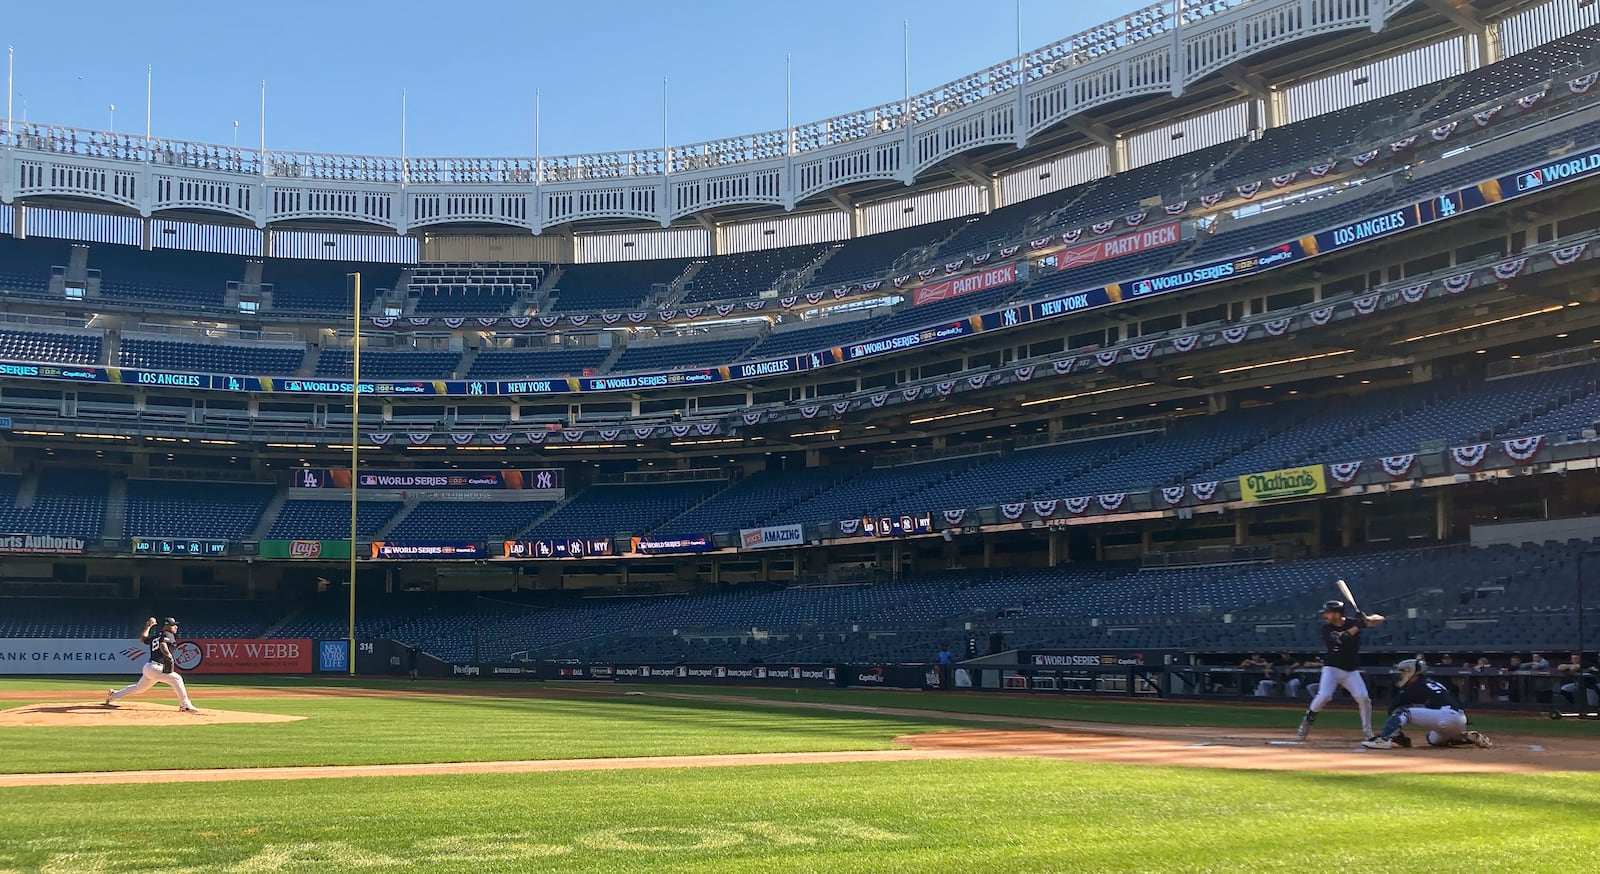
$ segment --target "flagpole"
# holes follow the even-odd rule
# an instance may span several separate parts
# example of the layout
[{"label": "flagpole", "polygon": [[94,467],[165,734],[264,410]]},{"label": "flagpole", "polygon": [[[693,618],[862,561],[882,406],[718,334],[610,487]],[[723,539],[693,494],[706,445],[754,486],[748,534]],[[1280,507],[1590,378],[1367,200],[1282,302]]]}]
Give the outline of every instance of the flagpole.
[{"label": "flagpole", "polygon": [[1016,28],[1016,57],[1020,58],[1023,54],[1022,21],[1022,0],[1016,0],[1015,12]]},{"label": "flagpole", "polygon": [[787,154],[792,156],[794,152],[794,129],[792,119],[792,52],[786,55],[786,128]]},{"label": "flagpole", "polygon": [[268,174],[266,151],[265,121],[266,117],[266,81],[261,79],[260,88],[260,149],[259,156],[261,173],[264,178]]},{"label": "flagpole", "polygon": [[14,74],[14,46],[8,46],[7,106],[6,115],[6,131],[9,145],[16,146],[18,139],[13,127]]},{"label": "flagpole", "polygon": [[350,455],[350,504],[349,537],[349,637],[347,657],[349,675],[355,675],[356,634],[356,566],[358,531],[358,465],[360,390],[360,376],[361,272],[351,274],[353,281],[352,309],[353,323],[352,389],[351,398],[352,417]]},{"label": "flagpole", "polygon": [[662,86],[662,125],[663,161],[664,175],[670,175],[670,154],[668,148],[668,80],[664,76]]},{"label": "flagpole", "polygon": [[403,187],[408,181],[408,173],[406,161],[407,119],[407,90],[403,88],[402,92],[400,152],[401,162],[401,183]]},{"label": "flagpole", "polygon": [[147,83],[146,116],[145,145],[146,149],[149,149],[151,137],[151,114],[153,90],[153,65],[147,65]]},{"label": "flagpole", "polygon": [[541,105],[542,89],[536,89],[535,102],[535,129],[534,133],[536,185],[542,184],[542,161],[540,140],[541,132]]}]

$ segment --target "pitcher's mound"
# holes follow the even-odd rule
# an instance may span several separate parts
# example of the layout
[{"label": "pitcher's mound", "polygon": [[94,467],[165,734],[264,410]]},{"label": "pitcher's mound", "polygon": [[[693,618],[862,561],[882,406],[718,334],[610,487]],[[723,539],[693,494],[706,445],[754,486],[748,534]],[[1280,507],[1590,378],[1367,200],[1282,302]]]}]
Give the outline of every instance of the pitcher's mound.
[{"label": "pitcher's mound", "polygon": [[208,724],[277,723],[303,720],[303,716],[220,710],[201,708],[199,712],[182,712],[177,706],[124,700],[110,707],[97,703],[37,704],[0,711],[0,727],[32,727],[204,725]]}]

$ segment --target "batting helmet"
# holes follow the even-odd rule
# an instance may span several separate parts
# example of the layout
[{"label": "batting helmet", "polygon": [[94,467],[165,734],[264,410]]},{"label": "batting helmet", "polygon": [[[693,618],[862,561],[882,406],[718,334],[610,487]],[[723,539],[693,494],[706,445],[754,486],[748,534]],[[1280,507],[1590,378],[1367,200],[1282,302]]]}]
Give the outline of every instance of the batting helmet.
[{"label": "batting helmet", "polygon": [[1417,678],[1425,674],[1428,666],[1422,658],[1412,658],[1401,661],[1394,666],[1398,674],[1397,683],[1402,686],[1407,685]]},{"label": "batting helmet", "polygon": [[1345,603],[1341,600],[1333,599],[1325,602],[1321,608],[1323,613],[1332,612],[1336,612],[1342,614],[1345,612]]}]

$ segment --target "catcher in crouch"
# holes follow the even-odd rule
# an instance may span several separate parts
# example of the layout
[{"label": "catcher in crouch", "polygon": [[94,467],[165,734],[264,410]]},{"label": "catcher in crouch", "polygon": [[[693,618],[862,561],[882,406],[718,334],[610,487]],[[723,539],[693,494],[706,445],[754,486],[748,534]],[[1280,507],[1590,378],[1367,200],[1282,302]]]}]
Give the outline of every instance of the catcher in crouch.
[{"label": "catcher in crouch", "polygon": [[1404,726],[1413,725],[1427,731],[1426,740],[1431,746],[1457,746],[1470,744],[1482,748],[1491,748],[1493,744],[1489,737],[1481,732],[1467,729],[1468,718],[1455,695],[1445,684],[1426,678],[1427,664],[1420,658],[1402,660],[1396,665],[1398,683],[1395,690],[1395,700],[1388,720],[1380,734],[1363,742],[1363,746],[1373,749],[1389,749],[1395,746],[1410,748],[1413,742],[1403,733]]}]

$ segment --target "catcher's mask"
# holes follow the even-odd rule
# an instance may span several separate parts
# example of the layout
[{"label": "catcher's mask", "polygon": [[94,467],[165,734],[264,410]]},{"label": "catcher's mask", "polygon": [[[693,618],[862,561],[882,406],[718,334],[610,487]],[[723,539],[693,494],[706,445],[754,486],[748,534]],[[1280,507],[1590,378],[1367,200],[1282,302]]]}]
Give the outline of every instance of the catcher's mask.
[{"label": "catcher's mask", "polygon": [[1402,686],[1407,685],[1425,673],[1428,666],[1422,658],[1410,658],[1396,664],[1395,668],[1398,673],[1397,683]]}]

